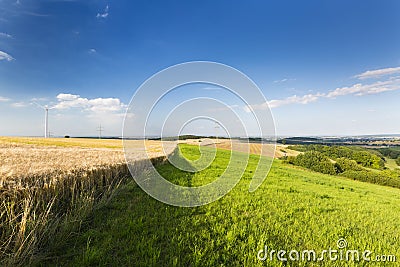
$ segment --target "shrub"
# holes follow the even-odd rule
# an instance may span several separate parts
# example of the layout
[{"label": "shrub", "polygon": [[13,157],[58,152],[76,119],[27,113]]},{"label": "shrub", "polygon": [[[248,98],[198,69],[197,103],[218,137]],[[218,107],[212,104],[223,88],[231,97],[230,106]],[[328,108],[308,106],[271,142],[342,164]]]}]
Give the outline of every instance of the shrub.
[{"label": "shrub", "polygon": [[351,170],[356,171],[360,171],[364,169],[356,162],[356,161],[345,158],[340,158],[336,160],[336,162],[335,166],[339,174],[340,173]]},{"label": "shrub", "polygon": [[350,170],[342,173],[339,175],[344,176],[356,180],[382,185],[400,188],[400,177],[398,173],[393,171],[388,170],[382,171],[378,173],[371,171],[366,170],[358,171]]},{"label": "shrub", "polygon": [[314,171],[332,175],[336,174],[336,170],[333,163],[331,162],[329,158],[324,155],[320,152],[316,151],[308,151],[303,154],[298,155],[294,160],[293,164],[307,168]]},{"label": "shrub", "polygon": [[288,149],[297,151],[302,152],[306,152],[308,150],[307,147],[308,146],[302,145],[291,145],[287,147]]},{"label": "shrub", "polygon": [[359,147],[351,147],[351,148],[343,146],[337,146],[315,145],[305,145],[301,146],[297,145],[295,146],[291,146],[288,148],[295,150],[303,152],[308,151],[317,151],[332,159],[345,158],[353,160],[365,167],[376,169],[383,169],[385,164],[383,159],[379,156],[364,149]]},{"label": "shrub", "polygon": [[[355,148],[355,151],[345,147],[331,147],[319,145],[310,145],[308,146],[296,147],[296,149],[307,149],[306,153],[300,154],[296,157],[291,156],[285,158],[285,162],[304,167],[317,172],[333,175],[339,174],[342,176],[365,182],[400,188],[400,170],[381,170],[383,171],[369,170],[360,165],[376,168],[381,165],[381,158],[374,154],[359,148]],[[327,154],[336,159],[336,163],[332,163]],[[400,164],[400,157],[395,161]],[[347,157],[342,156],[347,154]]]},{"label": "shrub", "polygon": [[382,149],[378,149],[378,150],[383,156],[388,157],[392,159],[396,159],[400,157],[400,150],[391,148],[380,148]]}]

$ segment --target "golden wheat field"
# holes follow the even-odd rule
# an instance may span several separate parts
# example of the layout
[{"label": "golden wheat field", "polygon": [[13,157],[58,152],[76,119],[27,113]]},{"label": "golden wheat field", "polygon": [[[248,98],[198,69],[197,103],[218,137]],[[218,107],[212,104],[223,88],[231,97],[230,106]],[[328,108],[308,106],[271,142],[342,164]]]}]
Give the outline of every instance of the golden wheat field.
[{"label": "golden wheat field", "polygon": [[[30,264],[40,257],[38,253],[42,248],[57,245],[52,243],[56,235],[68,235],[72,231],[63,229],[75,229],[95,207],[108,199],[121,184],[131,180],[131,175],[126,164],[121,140],[71,139],[56,139],[0,137],[0,265],[23,265]],[[146,155],[139,151],[143,145],[143,141],[127,141],[126,145],[130,148],[129,163],[135,164],[135,170],[141,172],[145,166],[143,160]],[[165,153],[172,153],[175,144],[169,144],[164,150],[159,141],[146,141],[145,145],[149,155],[155,162],[165,160]]]},{"label": "golden wheat field", "polygon": [[[110,164],[120,164],[125,162],[121,140],[76,139],[61,139],[25,138],[14,138],[0,137],[0,182],[12,178],[17,178],[60,170],[69,171],[82,168],[87,169],[94,168]],[[146,141],[146,147],[152,157],[158,157],[162,152],[162,148],[159,141]],[[141,148],[143,141],[128,141],[131,148]]]}]

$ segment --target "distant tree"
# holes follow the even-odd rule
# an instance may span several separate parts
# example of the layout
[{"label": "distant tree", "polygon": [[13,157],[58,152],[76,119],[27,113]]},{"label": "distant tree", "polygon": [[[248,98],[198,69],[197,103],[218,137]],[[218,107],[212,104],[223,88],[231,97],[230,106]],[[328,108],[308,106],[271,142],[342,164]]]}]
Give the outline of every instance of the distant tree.
[{"label": "distant tree", "polygon": [[400,150],[391,148],[380,148],[382,149],[378,149],[378,150],[383,156],[388,157],[392,159],[398,159],[396,158],[400,157]]},{"label": "distant tree", "polygon": [[341,173],[347,171],[359,171],[363,170],[363,167],[358,164],[357,163],[355,160],[351,160],[346,158],[340,158],[336,160],[335,166],[338,173]]},{"label": "distant tree", "polygon": [[303,154],[299,154],[295,159],[293,164],[304,167],[317,172],[321,172],[321,173],[334,175],[336,174],[336,170],[334,165],[327,156],[326,157],[323,153],[316,151],[308,151]]},{"label": "distant tree", "polygon": [[288,148],[303,152],[306,151],[317,151],[332,159],[345,158],[352,160],[355,160],[359,164],[365,167],[376,169],[383,169],[385,164],[383,159],[378,155],[367,150],[359,147],[332,146],[320,145],[298,145],[294,146],[291,146]]}]

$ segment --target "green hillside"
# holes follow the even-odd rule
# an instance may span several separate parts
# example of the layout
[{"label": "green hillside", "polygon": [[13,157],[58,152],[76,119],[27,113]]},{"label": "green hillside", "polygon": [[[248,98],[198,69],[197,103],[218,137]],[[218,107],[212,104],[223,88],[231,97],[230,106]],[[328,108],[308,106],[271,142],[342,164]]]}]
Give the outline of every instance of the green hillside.
[{"label": "green hillside", "polygon": [[[110,202],[94,212],[82,229],[67,241],[62,242],[47,255],[47,264],[79,266],[274,266],[282,266],[286,264],[275,259],[262,261],[257,258],[257,253],[266,246],[271,250],[284,250],[289,251],[315,250],[319,257],[322,250],[337,249],[337,241],[343,237],[347,242],[347,250],[371,250],[371,260],[379,254],[400,256],[400,208],[400,189],[355,181],[342,177],[321,174],[286,164],[276,159],[268,177],[259,189],[253,193],[248,192],[250,178],[256,167],[257,156],[252,155],[245,174],[239,183],[229,194],[219,200],[208,205],[194,208],[185,208],[169,206],[154,200],[133,183],[121,188]],[[197,184],[208,182],[222,173],[229,160],[229,151],[219,150],[215,161],[210,167],[196,174],[191,174],[176,170],[172,165],[166,164],[158,167],[159,171],[173,182],[184,184],[189,180]],[[289,261],[289,266],[368,266],[364,260],[359,263],[339,261],[330,261],[327,256],[324,261]],[[198,147],[183,145],[182,152],[188,158],[198,158]],[[392,262],[384,266],[394,266]]]}]

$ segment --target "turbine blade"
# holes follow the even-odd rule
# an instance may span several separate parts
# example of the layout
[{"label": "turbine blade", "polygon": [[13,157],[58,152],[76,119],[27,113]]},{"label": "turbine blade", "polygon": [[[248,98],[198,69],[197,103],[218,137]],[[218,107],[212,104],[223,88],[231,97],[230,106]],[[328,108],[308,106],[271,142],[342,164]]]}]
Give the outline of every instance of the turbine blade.
[{"label": "turbine blade", "polygon": [[36,102],[33,102],[33,104],[35,104],[39,107],[43,109],[45,109],[45,107],[41,105]]}]

